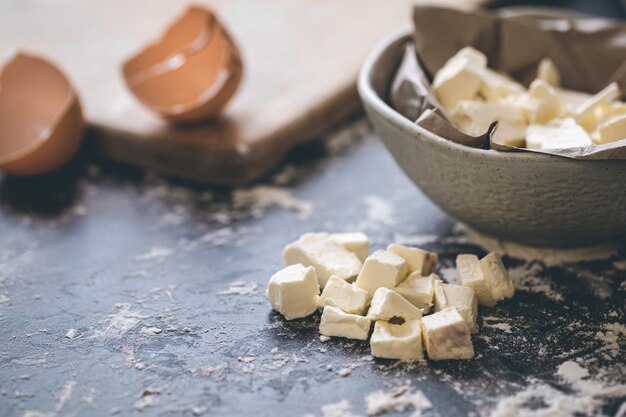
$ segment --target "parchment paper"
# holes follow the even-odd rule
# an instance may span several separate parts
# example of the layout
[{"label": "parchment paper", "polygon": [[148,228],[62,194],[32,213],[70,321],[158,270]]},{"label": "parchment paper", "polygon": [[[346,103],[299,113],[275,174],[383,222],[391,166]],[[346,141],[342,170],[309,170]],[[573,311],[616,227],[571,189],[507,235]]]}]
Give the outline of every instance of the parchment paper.
[{"label": "parchment paper", "polygon": [[586,147],[536,150],[501,145],[493,142],[492,134],[496,126],[492,125],[486,134],[476,138],[466,135],[454,127],[430,90],[429,81],[448,59],[465,46],[472,46],[487,55],[489,67],[508,73],[526,86],[535,78],[538,62],[545,57],[551,57],[561,73],[562,87],[594,94],[613,81],[618,83],[622,91],[622,100],[626,91],[626,24],[609,19],[553,13],[539,15],[517,14],[505,11],[494,12],[478,8],[459,9],[419,5],[414,8],[414,49],[409,45],[390,90],[390,103],[400,113],[436,134],[464,145],[481,148],[489,147],[501,151],[517,151],[543,153],[576,159],[626,159],[626,140]]}]

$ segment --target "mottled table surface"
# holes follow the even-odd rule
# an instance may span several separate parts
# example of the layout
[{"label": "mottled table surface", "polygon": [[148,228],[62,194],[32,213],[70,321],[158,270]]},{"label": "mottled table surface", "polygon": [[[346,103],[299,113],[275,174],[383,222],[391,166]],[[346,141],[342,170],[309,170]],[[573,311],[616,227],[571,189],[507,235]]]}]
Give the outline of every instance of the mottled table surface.
[{"label": "mottled table surface", "polygon": [[[455,281],[454,258],[460,252],[484,253],[473,237],[433,204],[403,175],[364,120],[355,120],[334,133],[328,142],[297,149],[273,176],[248,188],[233,191],[205,189],[97,160],[86,151],[71,166],[48,179],[26,180],[0,178],[0,416],[214,415],[219,416],[353,416],[376,412],[431,416],[526,415],[615,415],[626,410],[626,375],[624,310],[626,270],[626,251],[618,245],[568,253],[539,251],[545,261],[531,260],[533,253],[513,245],[505,261],[518,289],[514,299],[493,308],[481,308],[480,330],[473,338],[477,356],[473,361],[409,363],[372,359],[367,342],[334,339],[322,344],[317,331],[319,316],[288,322],[272,311],[263,294],[267,280],[281,265],[282,246],[305,232],[360,230],[369,234],[375,249],[394,241],[418,245],[441,254],[439,273],[448,281]],[[585,261],[562,264],[565,255]]]}]

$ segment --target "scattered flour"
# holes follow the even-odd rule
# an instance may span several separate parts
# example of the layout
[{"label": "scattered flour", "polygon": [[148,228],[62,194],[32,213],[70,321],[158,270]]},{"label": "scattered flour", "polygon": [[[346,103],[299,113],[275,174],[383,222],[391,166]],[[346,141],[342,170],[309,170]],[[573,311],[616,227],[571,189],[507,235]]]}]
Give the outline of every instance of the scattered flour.
[{"label": "scattered flour", "polygon": [[366,206],[367,216],[366,220],[359,225],[359,230],[377,230],[383,227],[393,225],[394,221],[394,213],[393,206],[389,200],[375,195],[365,195],[362,199]]},{"label": "scattered flour", "polygon": [[232,197],[233,205],[236,209],[244,208],[249,208],[253,216],[260,217],[267,209],[275,206],[296,212],[300,219],[307,219],[311,214],[313,210],[313,204],[309,202],[296,199],[287,188],[268,185],[260,185],[251,188],[234,190]]},{"label": "scattered flour", "polygon": [[173,254],[173,250],[165,247],[153,246],[148,252],[135,256],[135,260],[142,261],[155,260],[162,263],[165,259]]},{"label": "scattered flour", "polygon": [[556,301],[563,301],[563,296],[558,291],[552,288],[549,282],[542,277],[544,268],[540,263],[533,262],[507,268],[510,277],[514,283],[516,288],[532,292],[544,294],[547,297]]},{"label": "scattered flour", "polygon": [[75,338],[77,334],[77,330],[73,328],[70,328],[65,335],[66,338],[71,339]]},{"label": "scattered flour", "polygon": [[258,284],[253,282],[248,283],[241,281],[237,281],[230,284],[228,289],[219,293],[219,295],[234,295],[249,296],[256,295],[257,293]]},{"label": "scattered flour", "polygon": [[615,323],[608,323],[603,325],[603,331],[598,331],[596,334],[596,339],[602,341],[604,345],[599,350],[610,358],[615,358],[624,353],[620,343],[621,339],[622,344],[626,344],[626,326],[617,322]]},{"label": "scattered flour", "polygon": [[351,412],[351,403],[347,400],[343,400],[339,402],[334,404],[329,404],[322,406],[322,417],[360,417],[355,415]]},{"label": "scattered flour", "polygon": [[74,388],[76,385],[76,381],[72,380],[66,383],[63,388],[60,394],[57,402],[55,408],[56,413],[60,412],[65,406],[70,399],[72,395]]},{"label": "scattered flour", "polygon": [[[571,417],[575,415],[595,415],[595,412],[600,405],[600,402],[590,397],[574,395],[568,395],[561,392],[546,384],[538,384],[521,391],[514,395],[503,399],[499,402],[490,417]],[[538,408],[537,403],[543,406]]]},{"label": "scattered flour", "polygon": [[417,390],[413,391],[409,385],[404,385],[388,392],[385,392],[381,390],[370,393],[366,398],[367,410],[368,415],[377,415],[400,412],[411,409],[414,410],[410,417],[420,417],[424,411],[433,407],[429,400],[421,391]]},{"label": "scattered flour", "polygon": [[107,317],[107,323],[103,330],[96,330],[93,337],[104,340],[114,339],[118,339],[124,336],[129,331],[137,325],[142,317],[140,313],[131,309],[131,305],[127,303],[120,303],[116,305],[116,312]]},{"label": "scattered flour", "polygon": [[512,396],[500,400],[490,417],[569,417],[583,415],[602,415],[601,410],[603,403],[602,398],[614,398],[626,396],[626,385],[613,384],[602,380],[599,376],[592,378],[589,371],[575,361],[568,360],[557,367],[555,376],[572,387],[573,392],[560,391],[549,385],[535,381],[530,381],[528,387]]}]

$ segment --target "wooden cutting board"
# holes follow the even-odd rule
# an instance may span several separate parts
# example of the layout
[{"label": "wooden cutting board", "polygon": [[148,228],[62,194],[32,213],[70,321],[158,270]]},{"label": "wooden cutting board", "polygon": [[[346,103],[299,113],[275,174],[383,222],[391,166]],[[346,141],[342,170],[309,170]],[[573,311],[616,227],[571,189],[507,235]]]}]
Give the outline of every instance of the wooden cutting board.
[{"label": "wooden cutting board", "polygon": [[156,40],[168,24],[186,9],[186,3],[166,0],[87,2],[83,0],[3,0],[0,10],[0,52],[12,48],[21,48],[47,56],[67,72],[81,97],[88,121],[96,131],[96,149],[111,158],[166,173],[214,184],[233,186],[250,181],[269,171],[293,146],[319,137],[324,131],[360,108],[354,84],[360,65],[376,42],[393,30],[410,24],[410,6],[415,0],[201,0],[194,3],[211,5],[217,11],[241,47],[245,69],[244,79],[238,93],[218,120],[191,128],[173,127],[140,105],[125,88],[120,71],[121,62],[148,42]]}]

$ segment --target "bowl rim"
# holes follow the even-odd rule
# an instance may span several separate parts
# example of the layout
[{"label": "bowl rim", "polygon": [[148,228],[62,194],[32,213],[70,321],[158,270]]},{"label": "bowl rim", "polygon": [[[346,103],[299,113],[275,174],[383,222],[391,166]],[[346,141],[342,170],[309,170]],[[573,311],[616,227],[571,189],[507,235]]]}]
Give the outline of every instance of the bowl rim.
[{"label": "bowl rim", "polygon": [[[479,149],[460,144],[433,133],[411,121],[391,107],[377,94],[372,85],[371,81],[373,69],[387,50],[399,42],[410,40],[412,32],[411,27],[403,27],[392,32],[379,41],[370,53],[361,68],[357,82],[357,89],[362,100],[389,121],[410,133],[415,139],[425,141],[441,149],[488,160],[495,161],[515,160],[522,161],[530,161],[542,163],[560,163],[583,162],[583,160],[577,160],[553,155],[529,152],[503,152],[492,149]],[[584,162],[602,162],[585,160]]]}]

